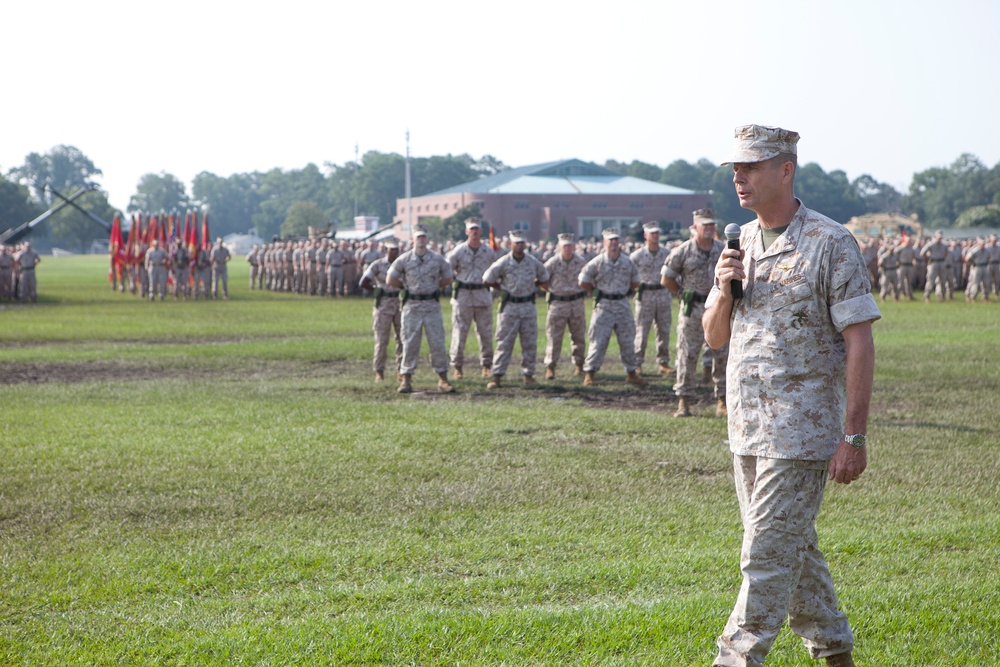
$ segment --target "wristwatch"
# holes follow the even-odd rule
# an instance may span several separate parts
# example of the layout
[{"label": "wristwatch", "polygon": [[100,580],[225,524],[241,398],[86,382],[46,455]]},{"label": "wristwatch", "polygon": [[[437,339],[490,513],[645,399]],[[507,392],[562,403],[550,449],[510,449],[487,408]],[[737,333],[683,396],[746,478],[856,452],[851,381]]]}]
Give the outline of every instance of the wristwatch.
[{"label": "wristwatch", "polygon": [[858,434],[850,435],[846,434],[842,437],[847,443],[858,449],[863,448],[866,444],[866,434]]}]

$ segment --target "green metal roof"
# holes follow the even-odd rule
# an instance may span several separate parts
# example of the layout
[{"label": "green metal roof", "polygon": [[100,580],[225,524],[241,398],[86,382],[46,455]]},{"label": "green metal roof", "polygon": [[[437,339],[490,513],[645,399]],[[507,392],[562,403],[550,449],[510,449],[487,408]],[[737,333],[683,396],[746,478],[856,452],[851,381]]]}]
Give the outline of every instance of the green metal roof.
[{"label": "green metal roof", "polygon": [[601,195],[621,194],[634,195],[682,195],[697,194],[693,191],[635,177],[622,175],[595,164],[571,159],[505,170],[491,176],[423,195],[430,196],[465,193],[482,194],[552,194],[569,195],[578,194]]}]

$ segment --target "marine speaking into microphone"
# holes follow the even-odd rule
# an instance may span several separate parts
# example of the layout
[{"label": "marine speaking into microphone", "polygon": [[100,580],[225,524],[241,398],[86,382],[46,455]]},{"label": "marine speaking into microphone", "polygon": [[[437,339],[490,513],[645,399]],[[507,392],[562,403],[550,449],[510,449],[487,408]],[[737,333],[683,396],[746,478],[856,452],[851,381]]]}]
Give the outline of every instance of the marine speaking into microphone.
[{"label": "marine speaking into microphone", "polygon": [[[740,239],[740,226],[735,223],[729,223],[725,229],[725,234],[727,241],[727,249],[740,251],[739,237]],[[741,280],[733,279],[731,282],[731,291],[734,299],[741,299],[743,296],[743,285]]]}]

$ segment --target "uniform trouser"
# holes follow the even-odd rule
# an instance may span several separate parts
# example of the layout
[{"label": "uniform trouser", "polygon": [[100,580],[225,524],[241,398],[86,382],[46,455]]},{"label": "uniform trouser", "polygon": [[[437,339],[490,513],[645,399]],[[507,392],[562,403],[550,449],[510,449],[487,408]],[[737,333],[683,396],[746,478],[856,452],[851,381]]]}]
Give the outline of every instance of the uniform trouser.
[{"label": "uniform trouser", "polygon": [[625,371],[630,373],[636,370],[637,366],[634,347],[635,339],[635,324],[627,299],[622,299],[613,301],[604,299],[593,310],[588,331],[588,351],[584,364],[584,372],[597,372],[601,369],[612,333],[616,334],[621,358]]},{"label": "uniform trouser", "polygon": [[555,370],[561,355],[563,334],[567,326],[570,333],[572,359],[576,366],[582,366],[585,358],[585,348],[587,327],[584,302],[582,298],[575,301],[553,301],[549,303],[545,326],[547,339],[544,363],[545,367]]},{"label": "uniform trouser", "polygon": [[[678,397],[690,398],[696,396],[698,357],[704,346],[704,332],[702,322],[705,310],[705,303],[693,303],[691,314],[685,317],[682,306],[679,316],[677,330],[677,338],[676,381],[673,388]],[[726,397],[726,369],[728,358],[728,343],[721,348],[705,356],[712,361],[713,396],[717,399]]]},{"label": "uniform trouser", "polygon": [[309,264],[309,267],[307,273],[307,280],[306,293],[314,296],[317,292],[318,280],[318,273],[315,262]]},{"label": "uniform trouser", "polygon": [[328,269],[327,274],[328,287],[327,294],[330,296],[337,296],[346,293],[344,282],[344,270],[342,266],[333,266]]},{"label": "uniform trouser", "polygon": [[943,262],[929,262],[927,270],[927,276],[925,286],[925,298],[929,298],[930,294],[934,292],[941,298],[951,294],[951,289]]},{"label": "uniform trouser", "polygon": [[636,363],[641,366],[644,362],[645,353],[649,337],[650,329],[655,327],[656,352],[658,364],[669,366],[669,343],[671,324],[671,316],[672,294],[669,290],[664,289],[656,291],[644,291],[641,296],[641,300],[637,297],[635,304],[635,322],[636,334],[634,344]]},{"label": "uniform trouser", "polygon": [[179,269],[175,268],[173,293],[175,297],[179,297],[181,295],[190,296],[191,290],[190,279],[191,269],[186,267]]},{"label": "uniform trouser", "polygon": [[199,269],[195,268],[195,278],[194,289],[196,297],[199,294],[207,298],[210,289],[211,277],[211,268],[209,267]]},{"label": "uniform trouser", "polygon": [[261,272],[261,268],[259,266],[250,264],[250,272],[249,285],[251,290],[255,289]]},{"label": "uniform trouser", "polygon": [[969,300],[975,300],[979,293],[982,293],[984,299],[988,299],[990,290],[988,271],[989,271],[988,265],[982,266],[977,266],[973,265],[971,269],[968,284],[966,290],[966,295]]},{"label": "uniform trouser", "polygon": [[4,298],[9,299],[13,297],[12,290],[12,278],[10,270],[7,269],[0,272],[0,298]]},{"label": "uniform trouser", "polygon": [[897,299],[899,295],[900,289],[897,269],[893,268],[891,269],[882,269],[881,274],[881,287],[880,295],[883,300],[891,293]]},{"label": "uniform trouser", "polygon": [[464,355],[467,339],[473,323],[475,324],[476,336],[480,352],[480,365],[484,367],[491,367],[494,356],[493,350],[492,303],[488,305],[469,305],[452,301],[452,326],[450,350],[450,359],[452,366],[461,367],[464,363]]},{"label": "uniform trouser", "polygon": [[323,295],[327,294],[327,272],[324,267],[318,270],[317,295]]},{"label": "uniform trouser", "polygon": [[403,345],[403,357],[399,372],[404,375],[412,375],[417,365],[420,352],[422,332],[426,332],[430,353],[431,364],[434,371],[438,373],[448,372],[448,358],[445,346],[445,336],[440,305],[436,300],[411,301],[402,309],[401,322]]},{"label": "uniform trouser", "polygon": [[378,307],[373,307],[372,316],[372,328],[374,336],[374,346],[373,369],[376,373],[384,371],[388,352],[389,336],[391,332],[395,331],[395,365],[398,373],[400,367],[402,356],[401,321],[401,309],[398,297],[381,297]]},{"label": "uniform trouser", "polygon": [[989,269],[991,291],[996,294],[1000,294],[1000,264],[991,262]]},{"label": "uniform trouser", "polygon": [[898,269],[898,276],[900,292],[902,295],[908,298],[912,297],[914,270],[913,265],[901,265]]},{"label": "uniform trouser", "polygon": [[149,270],[149,283],[150,281],[149,294],[150,298],[154,299],[158,294],[162,300],[165,296],[167,287],[167,269],[162,267],[154,267]]},{"label": "uniform trouser", "polygon": [[726,667],[760,667],[787,617],[791,630],[802,638],[812,658],[816,659],[850,651],[854,641],[845,613],[840,611],[828,567],[818,545],[815,523],[821,504],[827,476],[828,461],[801,461],[736,455],[734,459],[735,480],[744,532],[741,556],[742,584],[736,604],[722,634],[718,639],[719,653],[714,664]]},{"label": "uniform trouser", "polygon": [[496,352],[491,369],[493,375],[501,376],[505,374],[512,355],[515,342],[520,338],[521,352],[521,375],[534,375],[536,365],[537,345],[537,310],[534,302],[525,303],[507,303],[502,312],[498,315]]},{"label": "uniform trouser", "polygon": [[226,268],[224,266],[212,269],[212,294],[213,298],[217,298],[220,284],[221,281],[224,296],[228,297],[228,273]]},{"label": "uniform trouser", "polygon": [[149,295],[150,288],[149,273],[140,265],[137,270],[139,276],[140,290],[140,294],[143,298]]},{"label": "uniform trouser", "polygon": [[292,292],[298,293],[302,293],[304,290],[304,272],[300,269],[293,269],[293,275]]},{"label": "uniform trouser", "polygon": [[37,286],[35,269],[21,270],[18,288],[19,292],[19,297],[22,301],[27,298],[37,302]]}]

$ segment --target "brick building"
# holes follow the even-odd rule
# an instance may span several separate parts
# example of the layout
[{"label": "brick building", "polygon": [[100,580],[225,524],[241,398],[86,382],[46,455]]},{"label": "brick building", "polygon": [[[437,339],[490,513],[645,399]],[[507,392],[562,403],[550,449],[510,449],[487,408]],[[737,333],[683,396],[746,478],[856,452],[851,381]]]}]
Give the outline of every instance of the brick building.
[{"label": "brick building", "polygon": [[573,232],[581,239],[600,236],[602,230],[611,227],[623,231],[633,224],[656,220],[667,229],[683,229],[691,224],[693,210],[713,206],[711,193],[688,190],[660,183],[619,174],[595,164],[573,159],[505,170],[488,177],[417,197],[412,197],[412,216],[407,209],[407,199],[398,199],[394,222],[401,223],[397,236],[409,237],[408,222],[416,223],[427,217],[448,218],[464,206],[477,205],[482,218],[491,224],[498,236],[513,230],[526,232],[530,240],[553,239],[561,232]]}]

